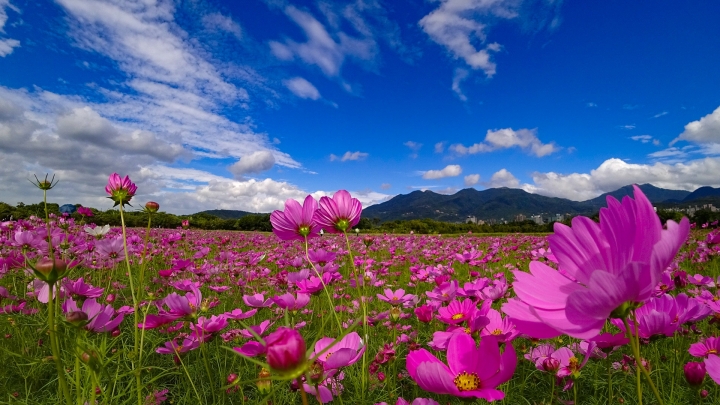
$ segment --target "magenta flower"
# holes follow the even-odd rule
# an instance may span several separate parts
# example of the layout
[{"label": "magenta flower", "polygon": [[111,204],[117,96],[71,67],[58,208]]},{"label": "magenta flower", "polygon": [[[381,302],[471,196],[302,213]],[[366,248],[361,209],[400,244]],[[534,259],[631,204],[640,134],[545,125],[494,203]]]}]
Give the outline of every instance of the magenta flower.
[{"label": "magenta flower", "polygon": [[359,222],[362,210],[362,206],[359,200],[353,197],[345,190],[339,190],[334,194],[332,198],[326,197],[321,197],[318,210],[315,213],[314,219],[322,229],[332,233],[343,233],[355,226]]},{"label": "magenta flower", "polygon": [[297,293],[297,297],[293,296],[290,292],[282,295],[272,298],[272,301],[281,308],[291,311],[297,311],[303,308],[308,304],[310,300],[310,295],[302,293]]},{"label": "magenta flower", "polygon": [[514,271],[516,280],[513,285],[517,298],[509,300],[502,308],[521,332],[537,338],[549,338],[565,334],[582,339],[592,338],[599,333],[608,318],[626,318],[630,310],[649,299],[663,272],[671,262],[689,234],[689,221],[685,218],[678,224],[670,220],[664,229],[653,207],[638,187],[634,186],[635,200],[625,196],[621,203],[608,196],[608,208],[601,209],[599,224],[586,217],[575,217],[571,228],[559,223],[555,223],[555,234],[549,237],[550,248],[557,258],[560,272],[540,262],[530,262],[530,273]]},{"label": "magenta flower", "polygon": [[517,357],[512,345],[505,345],[505,350],[501,355],[497,340],[491,336],[484,337],[477,348],[475,342],[469,335],[462,333],[456,333],[450,339],[447,352],[448,365],[446,365],[425,349],[411,351],[407,356],[407,371],[413,379],[425,391],[441,394],[448,394],[458,397],[473,397],[482,398],[490,402],[503,399],[506,394],[494,388],[512,378],[517,364]]},{"label": "magenta flower", "polygon": [[499,342],[505,343],[514,340],[519,335],[519,331],[516,330],[515,326],[507,317],[503,318],[498,310],[490,309],[487,312],[486,316],[489,322],[481,331],[479,335],[484,336],[492,335],[497,337]]},{"label": "magenta flower", "polygon": [[683,369],[686,380],[691,387],[700,387],[703,383],[706,373],[706,367],[704,363],[693,362],[689,362],[684,365],[684,369]]},{"label": "magenta flower", "polygon": [[707,373],[716,383],[720,385],[720,358],[718,355],[712,354],[705,359],[704,362]]},{"label": "magenta flower", "polygon": [[251,317],[255,315],[256,314],[258,310],[257,309],[253,309],[244,313],[242,309],[235,309],[231,311],[224,313],[224,316],[229,319],[238,320],[246,319]]},{"label": "magenta flower", "polygon": [[419,307],[415,308],[414,312],[420,322],[427,323],[431,321],[433,316],[434,310],[428,305],[426,304]]},{"label": "magenta flower", "polygon": [[692,356],[697,357],[707,357],[711,355],[715,355],[720,354],[720,338],[714,337],[710,337],[705,340],[691,345],[690,344],[689,352]]},{"label": "magenta flower", "polygon": [[271,306],[274,303],[272,298],[265,299],[263,294],[255,294],[253,295],[243,295],[243,300],[245,303],[247,305],[254,308],[262,308]]},{"label": "magenta flower", "polygon": [[470,299],[466,299],[461,302],[457,300],[453,300],[447,307],[442,307],[438,309],[438,314],[437,319],[445,323],[453,325],[466,321],[472,318],[477,311],[477,305]]},{"label": "magenta flower", "polygon": [[[359,335],[355,332],[351,332],[317,358],[325,370],[337,369],[351,365],[358,361],[365,351],[366,347]],[[336,340],[330,337],[326,337],[316,341],[313,357],[324,350]]]},{"label": "magenta flower", "polygon": [[88,322],[85,326],[86,329],[97,333],[104,332],[110,332],[117,328],[124,319],[124,315],[121,314],[114,318],[115,310],[109,305],[98,304],[94,298],[88,299],[84,302],[80,310],[73,299],[70,298],[63,303],[63,311],[67,313],[80,311],[86,313]]},{"label": "magenta flower", "polygon": [[302,367],[306,359],[306,345],[304,340],[298,331],[285,327],[281,327],[265,338],[266,348],[266,356],[267,362],[272,370],[282,375],[292,373]]},{"label": "magenta flower", "polygon": [[115,206],[122,204],[123,205],[128,204],[137,191],[137,187],[129,178],[129,176],[125,176],[125,178],[121,178],[117,173],[112,173],[109,178],[108,183],[105,188],[106,192],[111,197],[107,197],[115,202]]},{"label": "magenta flower", "polygon": [[320,225],[316,223],[313,219],[318,206],[316,200],[309,194],[305,199],[302,206],[296,201],[292,199],[288,199],[285,203],[285,211],[276,210],[271,214],[270,221],[273,227],[273,231],[281,240],[299,240],[303,241],[308,238],[317,237],[320,229]]},{"label": "magenta flower", "polygon": [[198,318],[197,324],[192,325],[193,333],[200,341],[207,342],[216,334],[229,325],[224,315],[217,316],[213,315],[209,318],[203,317]]},{"label": "magenta flower", "polygon": [[95,287],[89,284],[86,284],[83,277],[82,277],[75,281],[68,279],[63,282],[65,289],[66,293],[71,296],[77,297],[90,298],[98,298],[103,294],[104,288],[99,287]]},{"label": "magenta flower", "polygon": [[377,298],[382,301],[390,303],[392,305],[400,305],[415,298],[415,295],[411,294],[405,294],[405,289],[399,289],[393,292],[391,289],[385,289],[383,294],[377,294]]}]

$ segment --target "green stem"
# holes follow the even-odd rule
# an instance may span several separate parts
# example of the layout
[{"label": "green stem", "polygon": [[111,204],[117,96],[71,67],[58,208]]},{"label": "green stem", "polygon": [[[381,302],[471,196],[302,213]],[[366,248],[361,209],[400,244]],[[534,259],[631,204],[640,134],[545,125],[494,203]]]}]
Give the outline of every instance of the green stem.
[{"label": "green stem", "polygon": [[554,400],[555,386],[556,385],[555,378],[556,378],[554,374],[550,374],[551,386],[551,394],[549,404],[552,405]]},{"label": "green stem", "polygon": [[333,314],[336,320],[338,327],[338,332],[342,332],[342,325],[338,317],[337,312],[331,296],[330,295],[329,290],[322,277],[315,266],[309,258],[309,254],[308,241],[306,236],[304,242],[306,259],[310,264],[323,286],[323,289],[325,292],[330,306],[329,309]]},{"label": "green stem", "polygon": [[[136,297],[133,278],[129,260],[129,255],[127,246],[126,227],[124,219],[124,215],[123,204],[121,203],[119,207],[122,228],[123,246],[126,265],[127,269],[133,303],[134,326],[133,324],[134,334],[133,357],[139,359],[138,342],[139,344],[139,330],[138,326],[139,322],[138,313],[138,302]],[[143,405],[141,376],[140,373],[140,364],[137,364],[137,368],[133,363],[133,372],[135,375],[137,395],[138,405]]]},{"label": "green stem", "polygon": [[608,383],[608,403],[612,403],[613,398],[612,383],[612,363],[610,359],[610,355],[608,352],[607,359]]},{"label": "green stem", "polygon": [[72,404],[72,400],[65,376],[65,372],[61,360],[59,347],[55,327],[55,317],[54,283],[49,285],[48,316],[48,323],[51,343],[51,347],[58,377],[60,388],[65,398],[65,402],[69,405]]},{"label": "green stem", "polygon": [[[657,400],[659,405],[664,405],[664,401],[663,401],[659,392],[657,388],[653,382],[647,369],[643,366],[640,355],[639,346],[639,329],[637,324],[637,320],[636,315],[634,310],[633,312],[633,317],[635,320],[635,342],[631,345],[633,350],[637,368],[642,372],[651,388]],[[624,324],[626,329],[630,335],[631,343],[633,341],[632,337],[633,337],[628,324],[627,319],[623,319]]]},{"label": "green stem", "polygon": [[[81,370],[80,360],[80,356],[76,354],[75,363],[75,387],[77,399],[77,404],[82,405],[82,391],[80,390]],[[76,353],[79,347],[78,343],[79,339],[76,336]],[[79,332],[78,335],[79,337]]]},{"label": "green stem", "polygon": [[574,405],[576,405],[578,404],[577,387],[577,381],[574,381],[573,383],[574,401]]},{"label": "green stem", "polygon": [[190,376],[188,371],[183,362],[181,358],[180,353],[176,353],[177,359],[179,360],[182,367],[189,381],[190,382],[196,396],[199,404],[202,404],[203,402],[199,395],[197,390],[191,377]]},{"label": "green stem", "polygon": [[213,403],[217,403],[214,385],[213,380],[208,361],[207,356],[207,348],[204,342],[203,343],[201,339],[201,348],[203,360],[207,375],[209,380],[210,386],[210,390],[212,394],[213,399]]},{"label": "green stem", "polygon": [[297,382],[299,386],[299,390],[301,394],[302,404],[305,405],[309,405],[308,402],[307,396],[303,387],[302,382],[299,378],[297,381]]},{"label": "green stem", "polygon": [[[366,286],[364,282],[363,282],[360,300],[360,303],[363,310],[363,322],[364,344],[368,346],[369,336],[368,331],[367,308],[367,304],[365,298]],[[362,357],[361,386],[361,399],[364,404],[367,381],[366,376],[367,369],[366,366],[367,350],[364,350]],[[358,271],[354,263],[354,259],[348,237],[346,232],[343,233],[346,240],[346,244],[350,258],[351,265],[355,274],[356,282],[356,287],[360,288],[358,277]]]}]

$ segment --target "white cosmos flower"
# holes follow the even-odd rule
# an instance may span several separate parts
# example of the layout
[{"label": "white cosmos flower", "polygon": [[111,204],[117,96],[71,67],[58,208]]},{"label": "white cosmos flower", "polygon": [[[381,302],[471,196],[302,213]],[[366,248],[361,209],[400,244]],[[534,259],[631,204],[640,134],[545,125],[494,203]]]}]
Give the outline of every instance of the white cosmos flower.
[{"label": "white cosmos flower", "polygon": [[85,227],[84,229],[86,233],[99,239],[109,232],[110,228],[110,226],[106,224],[102,227],[94,227],[96,228]]}]

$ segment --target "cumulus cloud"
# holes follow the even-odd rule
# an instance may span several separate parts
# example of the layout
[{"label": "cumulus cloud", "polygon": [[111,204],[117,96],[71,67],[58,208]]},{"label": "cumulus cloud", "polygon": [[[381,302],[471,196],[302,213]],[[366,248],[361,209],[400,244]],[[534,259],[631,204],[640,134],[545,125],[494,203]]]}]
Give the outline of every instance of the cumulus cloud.
[{"label": "cumulus cloud", "polygon": [[461,165],[449,165],[444,168],[440,170],[431,170],[422,172],[422,179],[439,179],[449,177],[454,177],[459,176],[462,172]]},{"label": "cumulus cloud", "polygon": [[688,123],[681,134],[670,143],[671,146],[677,142],[682,140],[694,142],[702,144],[720,144],[720,106],[711,113],[698,120]]},{"label": "cumulus cloud", "polygon": [[541,142],[537,136],[537,129],[524,129],[514,130],[510,128],[496,130],[488,130],[483,142],[474,144],[468,147],[461,144],[452,144],[449,149],[459,155],[473,154],[490,152],[502,149],[506,149],[515,147],[519,147],[529,154],[541,157],[551,154],[561,149],[553,142],[545,144]]},{"label": "cumulus cloud", "polygon": [[463,60],[468,67],[477,70],[482,70],[487,77],[492,77],[496,71],[496,65],[491,59],[491,53],[500,50],[500,45],[495,42],[487,44],[487,36],[488,24],[480,20],[490,21],[492,18],[511,19],[518,16],[514,2],[498,1],[468,1],[442,0],[438,8],[422,18],[419,23],[423,30],[433,41],[446,48],[453,58]]},{"label": "cumulus cloud", "polygon": [[469,187],[473,186],[478,183],[480,179],[480,175],[478,174],[471,174],[464,177],[464,182],[465,186]]},{"label": "cumulus cloud", "polygon": [[283,83],[290,91],[298,97],[305,99],[317,100],[322,97],[319,92],[315,86],[311,83],[305,79],[301,77],[295,77],[295,78],[284,80]]},{"label": "cumulus cloud", "polygon": [[491,175],[490,181],[485,184],[487,187],[496,188],[500,187],[517,188],[520,186],[519,180],[510,172],[504,168]]},{"label": "cumulus cloud", "polygon": [[658,162],[651,164],[632,164],[616,158],[612,158],[605,161],[597,168],[592,170],[588,173],[576,173],[564,174],[552,172],[543,173],[539,172],[533,173],[533,184],[523,184],[522,188],[529,192],[555,197],[561,197],[578,201],[582,201],[596,197],[603,193],[613,191],[625,185],[650,183],[657,187],[692,191],[702,186],[720,186],[720,179],[717,175],[720,171],[720,158],[707,157],[703,159],[673,163]]},{"label": "cumulus cloud", "polygon": [[444,152],[445,146],[445,142],[439,142],[434,145],[434,152],[436,153],[440,153]]},{"label": "cumulus cloud", "polygon": [[330,161],[339,161],[343,162],[348,161],[354,161],[363,160],[370,155],[367,153],[358,151],[354,152],[347,151],[343,156],[339,156],[332,154],[330,156]]},{"label": "cumulus cloud", "polygon": [[275,165],[276,161],[272,152],[268,151],[257,151],[242,157],[227,169],[237,178],[241,178],[245,175],[258,173],[269,170]]}]

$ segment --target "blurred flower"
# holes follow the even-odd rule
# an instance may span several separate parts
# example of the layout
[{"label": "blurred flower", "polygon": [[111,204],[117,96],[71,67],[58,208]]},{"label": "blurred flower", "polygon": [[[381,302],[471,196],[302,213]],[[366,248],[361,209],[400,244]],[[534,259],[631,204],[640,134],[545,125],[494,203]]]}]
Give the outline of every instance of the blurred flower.
[{"label": "blurred flower", "polygon": [[281,327],[265,338],[266,348],[266,356],[267,362],[272,370],[282,375],[290,375],[302,370],[305,362],[306,350],[306,344],[300,333],[293,329],[285,327]]},{"label": "blurred flower", "polygon": [[550,248],[558,260],[560,272],[538,261],[530,262],[530,274],[516,270],[513,286],[518,298],[511,299],[501,307],[512,319],[520,331],[536,338],[550,338],[565,334],[582,339],[588,339],[598,335],[608,318],[626,318],[631,310],[650,298],[662,272],[667,268],[687,238],[689,231],[689,221],[685,217],[679,224],[668,220],[665,229],[651,204],[639,188],[634,186],[635,200],[625,196],[621,203],[608,196],[608,208],[601,209],[599,224],[586,217],[574,217],[571,228],[555,222],[555,234],[549,237]]}]

